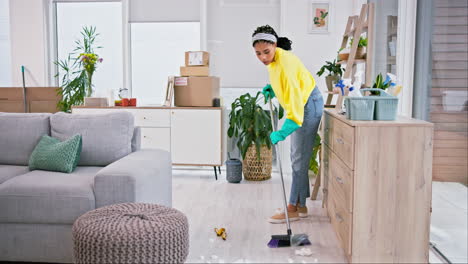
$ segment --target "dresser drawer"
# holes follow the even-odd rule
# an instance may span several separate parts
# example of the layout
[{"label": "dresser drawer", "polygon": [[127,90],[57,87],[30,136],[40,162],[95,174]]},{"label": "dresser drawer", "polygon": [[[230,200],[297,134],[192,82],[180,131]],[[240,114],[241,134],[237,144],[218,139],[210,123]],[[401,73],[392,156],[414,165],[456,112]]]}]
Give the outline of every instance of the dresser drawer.
[{"label": "dresser drawer", "polygon": [[170,127],[170,110],[162,109],[125,109],[130,112],[134,115],[135,121],[135,126],[146,127]]},{"label": "dresser drawer", "polygon": [[341,203],[339,202],[330,194],[328,204],[328,211],[331,222],[336,233],[344,250],[347,255],[351,255],[351,243],[352,235],[351,237],[352,227],[352,214],[348,212],[343,207]]},{"label": "dresser drawer", "polygon": [[335,118],[332,118],[331,123],[331,136],[330,141],[331,148],[337,155],[350,169],[354,169],[354,128]]},{"label": "dresser drawer", "polygon": [[329,195],[334,197],[335,200],[348,212],[353,212],[353,171],[348,168],[337,156],[336,154],[329,150],[328,173],[328,183]]},{"label": "dresser drawer", "polygon": [[141,148],[144,149],[160,149],[165,150],[169,152],[171,152],[170,140],[170,128],[156,128],[142,127],[141,130]]}]

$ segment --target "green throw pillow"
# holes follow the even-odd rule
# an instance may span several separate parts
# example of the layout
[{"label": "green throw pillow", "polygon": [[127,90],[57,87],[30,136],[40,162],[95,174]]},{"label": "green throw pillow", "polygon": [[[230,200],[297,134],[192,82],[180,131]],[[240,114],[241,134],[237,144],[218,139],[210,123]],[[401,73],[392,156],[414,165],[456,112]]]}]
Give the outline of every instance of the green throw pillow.
[{"label": "green throw pillow", "polygon": [[81,135],[76,135],[67,140],[63,141],[63,142],[58,139],[45,135],[44,135],[36,146],[31,155],[29,161],[29,169],[34,170],[38,169],[40,170],[55,171],[69,173],[73,172],[79,162],[82,146],[82,139]]}]

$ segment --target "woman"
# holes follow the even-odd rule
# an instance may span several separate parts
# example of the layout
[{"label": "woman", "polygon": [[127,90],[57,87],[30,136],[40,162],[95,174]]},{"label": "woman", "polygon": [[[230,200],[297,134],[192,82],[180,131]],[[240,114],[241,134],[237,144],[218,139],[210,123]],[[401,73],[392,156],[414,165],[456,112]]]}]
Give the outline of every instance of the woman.
[{"label": "woman", "polygon": [[[286,137],[291,136],[292,183],[288,207],[289,220],[297,220],[301,217],[307,217],[306,197],[310,197],[310,190],[308,174],[308,169],[313,149],[314,142],[323,111],[323,99],[313,77],[298,58],[291,51],[291,40],[278,36],[272,27],[265,25],[257,28],[252,36],[252,44],[258,58],[268,69],[271,84],[265,86],[262,92],[267,100],[276,97],[286,112],[286,119],[281,129],[270,134],[270,138],[273,144],[283,141]],[[270,223],[282,223],[286,221],[284,212],[278,212],[269,218]]]}]

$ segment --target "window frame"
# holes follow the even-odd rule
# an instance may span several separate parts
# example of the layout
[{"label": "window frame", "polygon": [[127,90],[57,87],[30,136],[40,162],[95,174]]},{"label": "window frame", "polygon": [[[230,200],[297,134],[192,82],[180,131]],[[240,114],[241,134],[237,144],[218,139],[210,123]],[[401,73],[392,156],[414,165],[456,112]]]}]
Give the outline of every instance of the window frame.
[{"label": "window frame", "polygon": [[122,55],[123,53],[122,61],[123,73],[121,83],[126,87],[128,87],[128,70],[126,64],[129,60],[127,52],[128,44],[128,35],[127,30],[128,24],[128,0],[49,0],[48,4],[45,8],[44,12],[48,26],[46,28],[46,34],[48,35],[46,39],[46,47],[50,47],[46,50],[48,61],[46,71],[48,85],[58,87],[59,85],[59,76],[56,76],[59,71],[58,66],[54,62],[58,60],[58,46],[57,3],[93,3],[120,2],[122,6],[122,13],[121,17],[122,21]]}]

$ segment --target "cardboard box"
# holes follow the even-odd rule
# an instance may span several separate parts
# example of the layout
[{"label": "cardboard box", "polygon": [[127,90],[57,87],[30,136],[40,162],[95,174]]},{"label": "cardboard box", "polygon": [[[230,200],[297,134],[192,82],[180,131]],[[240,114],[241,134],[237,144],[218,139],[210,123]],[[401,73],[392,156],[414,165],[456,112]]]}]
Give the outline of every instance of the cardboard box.
[{"label": "cardboard box", "polygon": [[180,69],[180,75],[183,76],[209,76],[209,67],[207,66],[191,66],[189,67],[185,66],[181,66]]},{"label": "cardboard box", "polygon": [[100,97],[85,97],[84,100],[84,105],[90,107],[107,107],[108,105],[108,98]]},{"label": "cardboard box", "polygon": [[[57,87],[26,87],[26,97],[27,109],[29,113],[41,112],[54,113],[58,111],[57,104],[61,97],[57,93]],[[0,90],[0,112],[17,112],[22,113],[24,112],[23,91],[23,87],[2,87]]]},{"label": "cardboard box", "polygon": [[185,52],[185,66],[209,66],[209,53],[205,51],[189,51]]},{"label": "cardboard box", "polygon": [[174,102],[175,106],[202,106],[209,107],[213,106],[213,99],[219,98],[220,90],[220,78],[211,76],[209,77],[175,77],[174,92],[175,99]]}]

